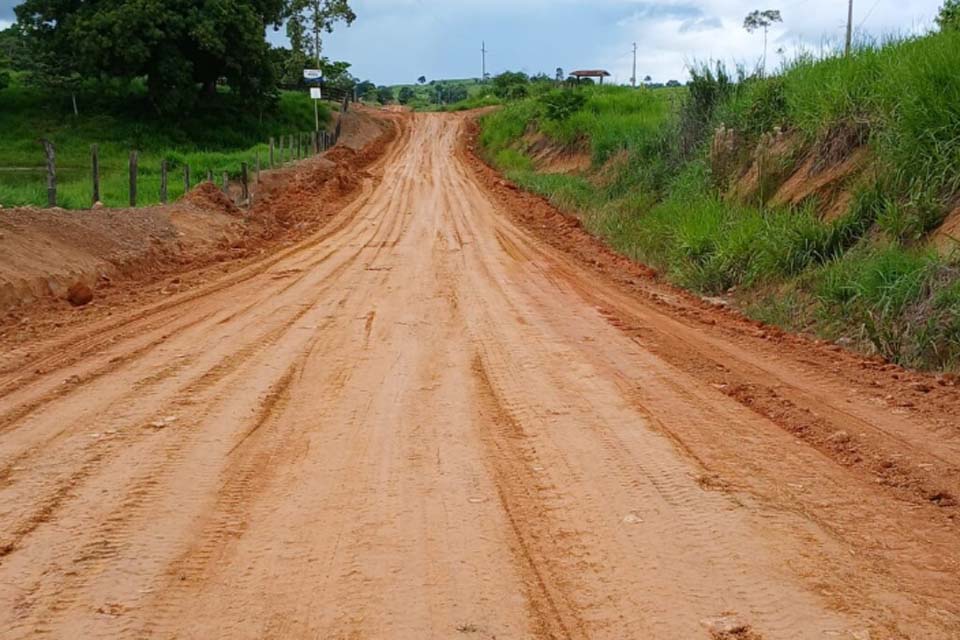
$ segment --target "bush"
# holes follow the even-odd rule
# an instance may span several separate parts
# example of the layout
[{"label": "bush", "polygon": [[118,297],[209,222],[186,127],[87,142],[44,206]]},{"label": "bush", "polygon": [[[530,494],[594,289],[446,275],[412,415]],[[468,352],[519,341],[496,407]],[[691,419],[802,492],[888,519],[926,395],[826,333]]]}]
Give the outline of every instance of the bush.
[{"label": "bush", "polygon": [[567,119],[582,108],[586,102],[586,97],[583,93],[568,89],[567,90],[557,89],[540,96],[539,100],[544,106],[544,113],[547,118],[551,120],[559,121]]},{"label": "bush", "polygon": [[528,87],[529,81],[529,77],[524,72],[511,72],[507,71],[493,78],[493,93],[499,98],[506,100],[518,100],[526,97],[529,93]]}]

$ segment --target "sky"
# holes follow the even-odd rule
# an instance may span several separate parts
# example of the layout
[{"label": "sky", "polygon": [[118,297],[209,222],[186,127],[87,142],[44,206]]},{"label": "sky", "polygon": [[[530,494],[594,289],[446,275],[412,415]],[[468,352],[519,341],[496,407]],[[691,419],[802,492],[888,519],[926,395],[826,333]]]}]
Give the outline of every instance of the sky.
[{"label": "sky", "polygon": [[[332,59],[351,61],[353,75],[382,84],[412,83],[421,74],[430,79],[477,77],[481,74],[481,42],[487,43],[487,71],[494,74],[507,70],[554,74],[555,69],[607,69],[618,83],[630,82],[633,42],[637,44],[637,78],[649,76],[655,81],[686,80],[688,64],[713,59],[755,66],[763,55],[763,34],[748,34],[742,27],[744,17],[753,9],[780,9],[784,22],[770,29],[768,68],[778,65],[781,49],[787,57],[802,49],[815,51],[842,42],[846,20],[847,0],[351,0],[357,19],[351,27],[340,25],[324,39],[324,54]],[[858,38],[875,38],[920,32],[930,29],[941,0],[855,0],[854,24]],[[12,21],[16,0],[0,0],[0,29]],[[267,34],[277,44],[285,42],[282,32]]]}]

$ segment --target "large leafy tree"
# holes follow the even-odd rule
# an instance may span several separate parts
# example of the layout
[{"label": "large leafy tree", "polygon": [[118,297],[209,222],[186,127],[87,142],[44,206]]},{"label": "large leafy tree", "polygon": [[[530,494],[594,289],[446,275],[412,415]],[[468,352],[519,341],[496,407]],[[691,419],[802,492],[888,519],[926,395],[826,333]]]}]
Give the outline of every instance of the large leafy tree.
[{"label": "large leafy tree", "polygon": [[26,0],[16,8],[18,21],[35,55],[47,65],[90,78],[104,76],[126,78],[146,76],[150,98],[160,112],[193,107],[202,95],[214,93],[218,80],[225,78],[233,91],[249,102],[260,103],[271,98],[278,80],[264,31],[270,26],[279,27],[285,15],[289,0]]}]

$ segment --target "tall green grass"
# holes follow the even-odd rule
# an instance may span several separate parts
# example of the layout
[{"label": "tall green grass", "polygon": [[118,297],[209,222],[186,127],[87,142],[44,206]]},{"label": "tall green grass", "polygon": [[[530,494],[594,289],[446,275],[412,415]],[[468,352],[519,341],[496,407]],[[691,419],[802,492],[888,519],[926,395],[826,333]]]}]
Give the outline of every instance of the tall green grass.
[{"label": "tall green grass", "polygon": [[[588,89],[580,110],[551,119],[540,97],[512,103],[484,118],[481,141],[489,157],[523,187],[544,195],[561,208],[579,215],[589,230],[605,239],[618,251],[659,268],[671,281],[705,294],[733,296],[752,316],[850,342],[908,366],[944,369],[960,369],[960,256],[925,249],[925,239],[960,196],[960,45],[958,32],[861,47],[851,57],[802,55],[771,78],[750,78],[704,67],[696,71],[692,86],[672,93],[612,87]],[[794,208],[775,208],[734,201],[725,195],[726,177],[712,174],[708,148],[712,131],[721,124],[736,132],[746,162],[760,136],[780,128],[798,132],[809,150],[829,165],[865,144],[876,165],[849,188],[855,192],[849,212],[835,221],[818,218],[815,201]],[[537,131],[563,146],[578,146],[591,152],[593,168],[584,175],[539,175],[525,148],[524,134]]]}]

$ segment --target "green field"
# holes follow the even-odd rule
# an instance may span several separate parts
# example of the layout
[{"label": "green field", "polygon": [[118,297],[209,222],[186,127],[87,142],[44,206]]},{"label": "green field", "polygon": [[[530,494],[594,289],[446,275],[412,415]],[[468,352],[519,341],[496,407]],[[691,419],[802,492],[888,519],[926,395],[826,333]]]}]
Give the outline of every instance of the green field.
[{"label": "green field", "polygon": [[[752,316],[795,330],[810,330],[828,338],[841,339],[910,366],[957,370],[960,363],[960,255],[929,248],[928,235],[957,204],[960,187],[960,32],[951,32],[858,49],[852,56],[801,57],[775,76],[764,78],[731,77],[722,69],[697,68],[687,88],[671,92],[613,87],[581,89],[585,100],[571,113],[551,116],[550,99],[540,96],[514,102],[484,118],[481,142],[490,159],[521,186],[549,197],[557,206],[580,215],[590,230],[606,239],[618,251],[659,268],[673,282],[705,294],[732,296]],[[842,154],[862,146],[868,150],[872,169],[844,188],[855,194],[846,215],[828,222],[816,216],[817,201],[791,208],[771,207],[763,199],[733,200],[725,193],[735,176],[713,174],[709,148],[715,130],[721,124],[734,132],[744,161],[763,135],[781,129],[799,137],[811,154]],[[590,153],[592,168],[584,174],[546,174],[537,172],[521,138],[533,127],[560,146]]]},{"label": "green field", "polygon": [[[173,199],[183,194],[183,167],[190,166],[192,184],[204,179],[211,170],[218,181],[224,171],[237,178],[243,161],[253,168],[258,152],[264,167],[267,161],[269,137],[314,130],[313,103],[305,93],[282,92],[276,110],[254,114],[233,104],[229,94],[217,94],[209,104],[185,121],[158,117],[142,91],[135,87],[78,96],[79,116],[74,116],[69,96],[52,96],[20,84],[15,77],[10,87],[0,91],[0,204],[7,206],[47,204],[45,158],[39,139],[46,138],[55,143],[58,180],[58,205],[67,208],[87,208],[92,204],[91,145],[98,144],[101,170],[101,199],[107,206],[126,206],[129,200],[128,169],[130,150],[138,151],[138,206],[159,202],[160,168],[162,160],[168,161],[168,196]],[[321,119],[324,124],[330,121],[330,106],[322,105]]]}]

